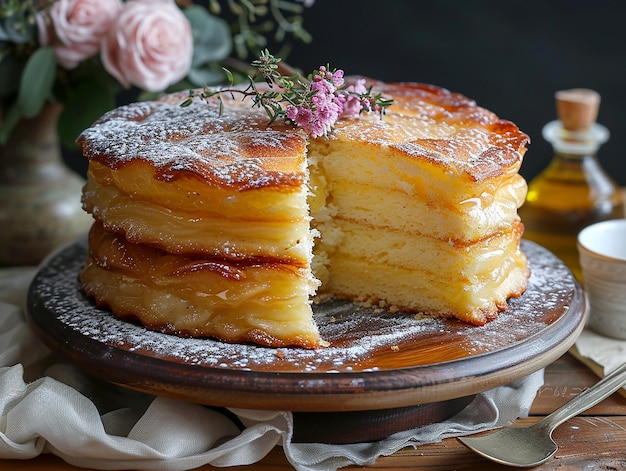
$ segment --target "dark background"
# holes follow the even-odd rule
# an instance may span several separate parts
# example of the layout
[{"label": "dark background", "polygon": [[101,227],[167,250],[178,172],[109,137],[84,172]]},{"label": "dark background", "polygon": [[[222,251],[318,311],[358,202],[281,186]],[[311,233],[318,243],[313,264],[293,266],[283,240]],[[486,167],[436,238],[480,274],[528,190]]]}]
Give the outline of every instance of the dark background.
[{"label": "dark background", "polygon": [[597,153],[601,164],[622,186],[626,184],[626,1],[543,0],[436,0],[318,0],[304,13],[305,24],[314,37],[311,44],[295,44],[289,62],[307,71],[327,62],[333,67],[345,69],[346,74],[360,74],[387,81],[414,81],[435,84],[466,95],[503,118],[513,121],[532,138],[522,169],[523,176],[530,179],[547,165],[552,156],[551,146],[541,136],[542,125],[556,118],[554,94],[557,90],[582,87],[596,89],[602,97],[598,121],[611,130],[611,138]]},{"label": "dark background", "polygon": [[[288,58],[289,63],[307,73],[323,64],[342,69],[348,74],[357,74],[387,81],[414,81],[435,84],[466,95],[503,118],[514,122],[532,138],[521,172],[529,180],[547,165],[552,156],[551,146],[540,136],[543,125],[556,118],[554,94],[557,90],[582,87],[595,89],[603,96],[598,121],[609,128],[612,137],[600,150],[598,156],[602,165],[622,186],[626,186],[626,94],[623,89],[626,76],[626,2],[619,0],[466,0],[317,0],[304,14],[304,25],[314,38],[311,44],[295,42]],[[71,156],[72,165],[82,173],[87,166],[83,159]]]}]

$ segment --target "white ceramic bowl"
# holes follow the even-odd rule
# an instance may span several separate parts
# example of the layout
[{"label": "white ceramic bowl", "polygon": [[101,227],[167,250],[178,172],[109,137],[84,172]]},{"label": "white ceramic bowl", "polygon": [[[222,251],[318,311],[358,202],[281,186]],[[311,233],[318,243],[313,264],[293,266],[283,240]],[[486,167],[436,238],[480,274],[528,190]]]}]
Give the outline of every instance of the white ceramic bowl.
[{"label": "white ceramic bowl", "polygon": [[586,294],[589,302],[589,326],[597,332],[615,338],[626,339],[626,219],[617,219],[594,224],[582,230],[578,236],[578,247]]}]

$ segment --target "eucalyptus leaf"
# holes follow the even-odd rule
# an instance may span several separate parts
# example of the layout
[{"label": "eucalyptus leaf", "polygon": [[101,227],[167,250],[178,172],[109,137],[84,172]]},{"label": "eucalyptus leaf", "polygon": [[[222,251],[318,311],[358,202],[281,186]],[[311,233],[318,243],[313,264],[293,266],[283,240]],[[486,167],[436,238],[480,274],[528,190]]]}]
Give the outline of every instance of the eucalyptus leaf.
[{"label": "eucalyptus leaf", "polygon": [[204,7],[198,5],[194,5],[185,9],[184,12],[191,25],[193,33],[194,49],[192,63],[192,68],[209,63],[218,61],[226,57],[231,53],[232,47],[231,31],[229,26],[225,20],[211,15]]},{"label": "eucalyptus leaf", "polygon": [[112,109],[116,106],[115,95],[109,91],[106,85],[103,81],[96,78],[83,81],[69,96],[58,122],[58,131],[62,146],[70,148],[76,147],[75,140],[83,130],[90,126],[106,112]]},{"label": "eucalyptus leaf", "polygon": [[216,85],[222,83],[224,80],[224,71],[219,72],[208,68],[192,68],[189,73],[187,77],[190,81],[195,87],[201,87],[207,85]]},{"label": "eucalyptus leaf", "polygon": [[35,117],[41,110],[46,100],[50,97],[55,78],[56,62],[52,48],[39,48],[28,59],[21,78],[17,102],[23,117],[30,118]]}]

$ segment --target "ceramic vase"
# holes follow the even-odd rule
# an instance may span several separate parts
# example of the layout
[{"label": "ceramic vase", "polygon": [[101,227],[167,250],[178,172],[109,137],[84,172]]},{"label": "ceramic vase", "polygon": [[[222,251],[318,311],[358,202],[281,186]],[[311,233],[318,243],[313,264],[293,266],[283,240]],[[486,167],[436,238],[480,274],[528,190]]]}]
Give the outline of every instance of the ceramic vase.
[{"label": "ceramic vase", "polygon": [[0,147],[0,266],[37,265],[54,249],[86,233],[93,219],[83,211],[80,199],[84,180],[67,166],[63,160],[57,132],[57,122],[62,106],[47,104],[36,118],[22,119],[13,130],[7,143]]}]

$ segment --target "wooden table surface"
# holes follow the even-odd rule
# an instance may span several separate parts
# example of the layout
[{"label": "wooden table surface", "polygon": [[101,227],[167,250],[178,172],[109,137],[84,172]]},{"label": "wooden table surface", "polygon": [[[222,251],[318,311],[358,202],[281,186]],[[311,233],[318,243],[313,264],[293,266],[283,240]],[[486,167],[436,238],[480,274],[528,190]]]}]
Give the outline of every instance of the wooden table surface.
[{"label": "wooden table surface", "polygon": [[[564,423],[554,432],[553,437],[560,447],[554,459],[532,470],[611,470],[626,469],[626,397],[616,392],[611,397],[579,416]],[[365,468],[355,466],[341,469],[410,470],[479,470],[483,471],[513,469],[487,461],[471,452],[455,439],[447,439],[439,443],[420,447],[416,449],[408,448],[388,457],[382,457],[372,466]],[[551,412],[596,382],[598,378],[590,369],[568,353],[546,368],[545,383],[539,390],[528,418],[518,420],[514,425],[519,426],[529,425]],[[34,459],[21,461],[15,460],[0,460],[0,470],[29,471],[76,471],[85,469],[68,465],[54,456],[44,455]],[[258,471],[277,471],[294,469],[285,458],[281,448],[277,447],[258,464],[235,468],[217,468],[206,466],[197,469],[204,471],[211,469]]]}]

